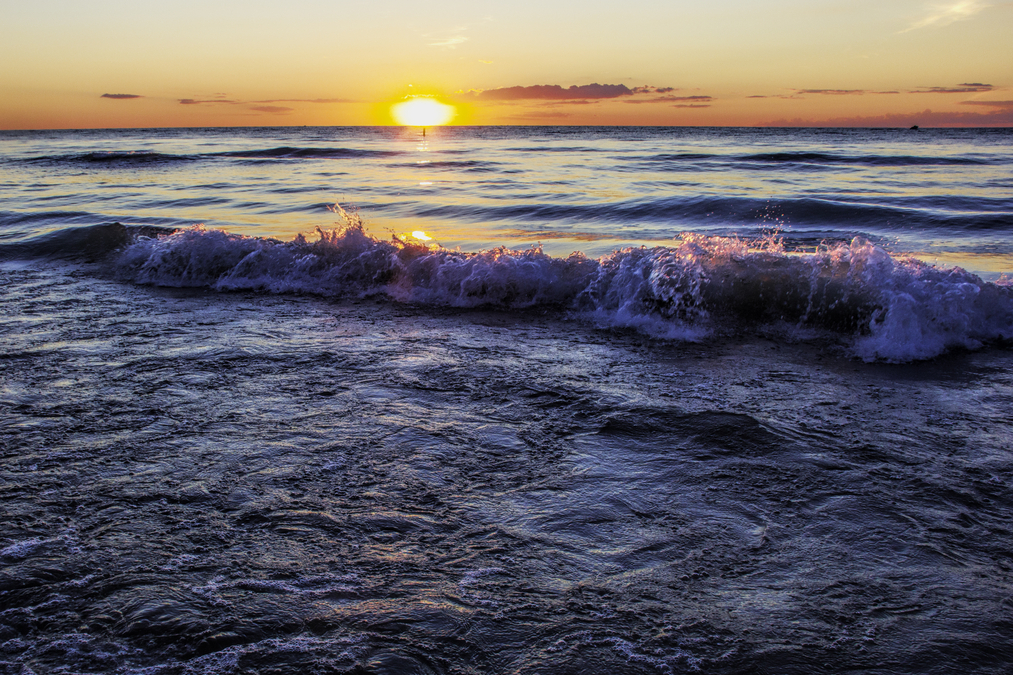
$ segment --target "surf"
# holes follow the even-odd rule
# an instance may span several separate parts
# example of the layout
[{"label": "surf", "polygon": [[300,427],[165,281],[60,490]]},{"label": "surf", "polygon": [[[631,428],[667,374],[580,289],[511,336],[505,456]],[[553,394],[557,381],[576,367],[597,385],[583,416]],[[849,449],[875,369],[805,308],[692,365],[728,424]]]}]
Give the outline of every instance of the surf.
[{"label": "surf", "polygon": [[[624,248],[595,260],[579,253],[555,258],[537,247],[520,250],[498,248],[469,253],[394,235],[387,241],[370,235],[355,215],[341,229],[318,229],[315,238],[300,235],[290,241],[242,235],[196,226],[173,231],[138,231],[126,245],[122,229],[103,231],[115,276],[132,283],[169,287],[200,287],[220,291],[247,291],[278,294],[306,294],[332,298],[376,297],[419,306],[548,311],[595,322],[607,328],[632,328],[656,337],[692,340],[764,326],[784,325],[825,331],[848,339],[855,355],[868,361],[902,362],[929,359],[955,349],[975,349],[1013,339],[1013,288],[1007,278],[991,283],[960,268],[938,268],[912,258],[896,257],[860,236],[845,244],[827,245],[811,253],[792,253],[773,237],[758,241],[685,233],[668,246]],[[81,247],[94,253],[97,244]]]}]

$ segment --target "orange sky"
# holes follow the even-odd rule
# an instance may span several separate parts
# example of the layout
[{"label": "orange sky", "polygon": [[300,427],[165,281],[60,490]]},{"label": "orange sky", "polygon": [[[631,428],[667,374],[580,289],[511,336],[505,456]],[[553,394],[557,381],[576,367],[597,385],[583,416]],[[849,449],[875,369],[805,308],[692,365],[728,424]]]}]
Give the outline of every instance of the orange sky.
[{"label": "orange sky", "polygon": [[433,95],[458,106],[457,124],[793,125],[870,126],[1013,126],[1013,2],[895,0],[888,5],[864,0],[714,0],[706,5],[678,0],[583,1],[447,2],[416,3],[391,0],[381,6],[352,0],[218,1],[35,0],[30,3],[5,3],[0,10],[0,115],[1,129],[390,124],[389,106],[411,94]]}]

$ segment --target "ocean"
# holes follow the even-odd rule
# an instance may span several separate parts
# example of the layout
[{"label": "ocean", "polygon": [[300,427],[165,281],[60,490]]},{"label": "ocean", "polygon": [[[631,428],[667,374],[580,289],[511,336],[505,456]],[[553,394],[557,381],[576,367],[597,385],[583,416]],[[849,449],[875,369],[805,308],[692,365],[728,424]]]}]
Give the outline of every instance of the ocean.
[{"label": "ocean", "polygon": [[182,129],[0,132],[0,673],[232,674],[247,673],[1008,673],[1013,664],[1013,179],[1013,129],[765,129],[562,127]]}]

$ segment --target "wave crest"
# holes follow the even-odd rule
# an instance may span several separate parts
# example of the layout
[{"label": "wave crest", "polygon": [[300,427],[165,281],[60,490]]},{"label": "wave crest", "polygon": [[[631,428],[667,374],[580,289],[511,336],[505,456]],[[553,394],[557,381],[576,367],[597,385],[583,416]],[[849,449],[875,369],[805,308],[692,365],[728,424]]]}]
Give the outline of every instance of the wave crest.
[{"label": "wave crest", "polygon": [[153,238],[142,237],[124,249],[115,263],[120,276],[138,283],[280,293],[306,293],[332,297],[382,295],[398,301],[432,306],[518,308],[544,307],[579,313],[606,325],[633,327],[655,335],[697,340],[711,333],[751,325],[783,322],[828,330],[851,337],[855,353],[867,360],[906,361],[931,358],[954,348],[979,349],[984,343],[1013,339],[1013,288],[985,282],[962,269],[939,269],[913,259],[897,259],[862,238],[807,254],[786,253],[777,241],[750,243],[733,238],[685,234],[671,246],[623,249],[595,261],[577,252],[564,259],[546,255],[541,249],[465,252],[393,238],[387,242],[368,235],[356,217],[345,214],[349,224],[336,231],[317,230],[318,239],[310,240],[301,235],[290,241],[244,236],[196,227]]}]

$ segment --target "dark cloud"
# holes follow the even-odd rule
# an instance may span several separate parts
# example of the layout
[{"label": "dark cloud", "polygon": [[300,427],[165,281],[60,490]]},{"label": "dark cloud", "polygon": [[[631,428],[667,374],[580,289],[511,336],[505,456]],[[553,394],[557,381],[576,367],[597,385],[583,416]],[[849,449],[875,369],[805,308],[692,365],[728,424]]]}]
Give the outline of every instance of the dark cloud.
[{"label": "dark cloud", "polygon": [[353,102],[347,99],[274,99],[247,101],[224,98],[225,94],[216,94],[214,98],[196,99],[192,98],[178,99],[180,105],[212,105],[219,104],[245,106],[250,110],[263,113],[276,114],[291,112],[295,109],[287,106],[271,105],[277,103],[340,103]]},{"label": "dark cloud", "polygon": [[[994,87],[988,84],[976,83],[964,83],[955,87],[924,87],[907,92],[921,94],[930,93],[939,94],[984,92],[991,91]],[[795,91],[799,94],[845,95],[883,94],[898,94],[900,91],[879,91],[832,89],[804,89]]]},{"label": "dark cloud", "polygon": [[[665,94],[677,91],[675,87],[661,87],[646,85],[631,88],[621,84],[602,84],[595,83],[584,85],[574,85],[567,87],[556,85],[515,86],[484,90],[459,91],[458,95],[486,101],[496,101],[507,106],[514,102],[541,101],[546,105],[585,105],[604,100]],[[658,98],[656,99],[630,100],[626,102],[650,102],[654,100],[663,101],[678,99]]]},{"label": "dark cloud", "polygon": [[899,94],[899,91],[880,91],[862,90],[832,89],[800,89],[789,95],[784,94],[774,95],[752,95],[745,97],[751,99],[758,99],[775,98],[789,100],[800,100],[804,94],[841,96],[854,95],[877,94]]},{"label": "dark cloud", "polygon": [[679,108],[708,108],[712,106],[709,104],[677,104],[670,107]]},{"label": "dark cloud", "polygon": [[124,100],[142,98],[142,95],[128,94],[124,94],[120,93],[116,94],[104,93],[99,97],[104,98],[120,100]]},{"label": "dark cloud", "polygon": [[252,103],[262,103],[266,104],[279,103],[309,103],[320,104],[343,103],[354,103],[355,101],[351,99],[337,98],[320,98],[316,99],[273,99],[252,101]]},{"label": "dark cloud", "polygon": [[565,88],[559,85],[548,85],[518,86],[486,90],[478,94],[478,98],[484,100],[544,100],[607,99],[633,95],[634,91],[622,84],[617,85],[592,83],[587,85],[575,85]]},{"label": "dark cloud", "polygon": [[917,90],[911,91],[907,93],[926,94],[945,94],[987,92],[994,89],[993,85],[981,83],[963,83],[954,87],[922,87]]},{"label": "dark cloud", "polygon": [[243,103],[240,101],[221,99],[192,99],[189,98],[185,99],[179,99],[179,104],[186,105],[217,104],[227,104],[234,105]]},{"label": "dark cloud", "polygon": [[547,107],[583,105],[590,105],[599,103],[601,99],[590,100],[586,99],[577,99],[575,100],[571,100],[551,101],[540,104],[538,104]]},{"label": "dark cloud", "polygon": [[762,99],[773,98],[789,100],[797,100],[802,98],[794,94],[790,95],[782,94],[777,95],[754,95],[748,96],[745,98],[756,99]]},{"label": "dark cloud", "polygon": [[670,87],[656,87],[648,85],[646,86],[634,87],[631,91],[634,95],[641,94],[664,94],[676,91],[676,88]]},{"label": "dark cloud", "polygon": [[862,95],[868,92],[865,90],[855,90],[833,89],[804,89],[802,90],[796,90],[796,93],[801,94],[811,94],[834,95]]},{"label": "dark cloud", "polygon": [[634,104],[659,103],[670,102],[709,102],[715,100],[710,95],[690,95],[688,96],[661,96],[648,99],[638,99],[625,101],[625,103]]}]

